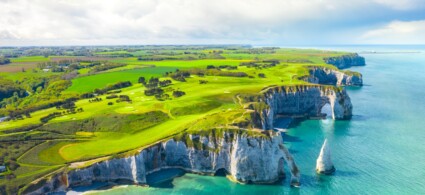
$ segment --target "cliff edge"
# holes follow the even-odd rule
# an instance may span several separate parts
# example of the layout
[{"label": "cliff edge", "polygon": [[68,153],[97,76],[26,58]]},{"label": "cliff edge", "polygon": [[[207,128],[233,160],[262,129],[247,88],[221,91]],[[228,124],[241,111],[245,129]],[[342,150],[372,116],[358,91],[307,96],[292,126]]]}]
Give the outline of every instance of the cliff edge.
[{"label": "cliff edge", "polygon": [[352,54],[349,54],[340,56],[332,57],[327,57],[323,59],[327,64],[330,64],[335,66],[340,69],[343,69],[348,68],[352,66],[362,66],[366,65],[365,58],[360,56],[356,53]]},{"label": "cliff edge", "polygon": [[185,134],[179,137],[160,143],[154,145],[141,150],[136,154],[125,157],[117,158],[113,158],[84,167],[71,169],[56,174],[41,181],[37,181],[38,185],[28,188],[26,194],[42,194],[50,192],[65,191],[70,188],[77,186],[89,185],[95,182],[105,182],[124,181],[134,184],[146,184],[146,176],[158,170],[170,168],[179,168],[190,172],[213,175],[217,172],[223,170],[234,180],[244,183],[274,183],[285,176],[285,164],[287,165],[289,172],[291,184],[295,186],[299,185],[300,173],[292,157],[284,145],[280,133],[271,131],[264,131],[260,133],[249,133],[245,130],[213,130],[208,134]]}]

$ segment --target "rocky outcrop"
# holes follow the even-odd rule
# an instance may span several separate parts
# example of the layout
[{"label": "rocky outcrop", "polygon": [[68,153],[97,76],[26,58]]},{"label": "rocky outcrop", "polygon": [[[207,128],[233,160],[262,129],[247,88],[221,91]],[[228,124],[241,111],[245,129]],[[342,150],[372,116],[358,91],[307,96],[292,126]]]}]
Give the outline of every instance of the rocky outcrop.
[{"label": "rocky outcrop", "polygon": [[327,139],[325,139],[324,144],[323,144],[319,155],[316,162],[316,172],[320,174],[331,174],[335,172],[335,168],[332,162],[331,157],[331,152],[327,142]]},{"label": "rocky outcrop", "polygon": [[356,53],[352,54],[350,54],[339,56],[334,57],[330,57],[324,58],[325,63],[334,65],[335,66],[340,69],[348,68],[352,66],[362,66],[366,65],[365,60],[365,58],[360,56]]},{"label": "rocky outcrop", "polygon": [[284,163],[289,167],[290,179],[292,185],[299,185],[299,179],[300,175],[297,167],[292,157],[284,145],[280,133],[268,131],[254,135],[244,130],[227,130],[216,133],[211,133],[208,135],[187,135],[177,139],[171,139],[144,149],[134,155],[126,157],[112,159],[97,163],[85,168],[77,169],[55,175],[49,180],[28,194],[41,194],[49,192],[68,189],[74,186],[89,185],[95,182],[108,182],[120,180],[130,182],[136,184],[146,184],[146,176],[156,171],[167,168],[180,168],[190,172],[205,174],[213,174],[220,170],[224,170],[235,180],[244,183],[273,183],[285,176]]},{"label": "rocky outcrop", "polygon": [[329,85],[348,86],[362,86],[363,84],[362,76],[360,73],[348,71],[341,71],[324,67],[310,67],[309,70],[310,76],[307,77],[306,81],[312,83]]},{"label": "rocky outcrop", "polygon": [[252,113],[253,120],[258,128],[267,129],[274,129],[273,125],[275,118],[279,115],[305,117],[322,117],[321,109],[322,109],[324,105],[329,104],[331,108],[333,119],[349,119],[352,115],[352,106],[351,101],[345,89],[331,86],[309,85],[299,85],[301,86],[283,87],[270,87],[265,91],[259,101],[265,103],[264,108],[258,109]]}]

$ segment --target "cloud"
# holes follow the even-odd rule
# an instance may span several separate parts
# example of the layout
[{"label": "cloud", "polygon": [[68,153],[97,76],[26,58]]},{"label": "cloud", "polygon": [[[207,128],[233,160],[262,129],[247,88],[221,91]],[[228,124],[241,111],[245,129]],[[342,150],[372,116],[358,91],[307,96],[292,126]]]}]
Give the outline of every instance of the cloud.
[{"label": "cloud", "polygon": [[400,10],[411,10],[420,9],[424,7],[424,3],[423,0],[374,0],[375,2],[389,7],[393,9]]},{"label": "cloud", "polygon": [[421,44],[425,43],[425,20],[419,20],[417,21],[393,21],[381,27],[367,31],[360,37],[361,41],[366,43],[385,44]]},{"label": "cloud", "polygon": [[231,0],[107,0],[9,0],[0,0],[0,5],[2,12],[0,19],[0,45],[52,45],[61,44],[65,45],[86,44],[172,44],[235,43],[262,44],[301,44],[332,43],[341,39],[339,34],[344,33],[344,39],[356,37],[349,28],[357,28],[361,25],[368,25],[372,22],[387,22],[388,19],[393,20],[394,10],[410,17],[406,9],[418,9],[422,6],[415,6],[419,0],[376,0],[372,3],[368,0]]}]

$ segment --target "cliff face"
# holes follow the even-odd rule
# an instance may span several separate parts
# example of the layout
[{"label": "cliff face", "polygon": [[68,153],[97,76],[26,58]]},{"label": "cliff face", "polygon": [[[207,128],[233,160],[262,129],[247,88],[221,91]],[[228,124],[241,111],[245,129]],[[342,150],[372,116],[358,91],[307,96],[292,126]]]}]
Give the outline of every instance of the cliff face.
[{"label": "cliff face", "polygon": [[348,68],[352,66],[364,66],[365,64],[365,59],[357,54],[356,52],[355,54],[351,54],[334,57],[332,57],[324,58],[324,60],[327,64],[331,64],[339,68],[340,69]]},{"label": "cliff face", "polygon": [[206,174],[213,174],[220,170],[224,169],[232,178],[240,182],[247,183],[272,183],[285,176],[284,164],[288,165],[290,176],[291,185],[298,185],[300,176],[297,167],[290,154],[283,144],[282,138],[279,133],[269,132],[261,136],[253,136],[243,132],[245,130],[238,130],[236,131],[225,131],[221,136],[213,135],[187,135],[186,141],[171,140],[151,146],[130,157],[112,159],[97,163],[85,168],[72,170],[67,173],[58,174],[53,177],[36,190],[27,194],[41,194],[54,191],[61,191],[73,186],[88,185],[97,181],[106,182],[122,180],[136,184],[146,184],[146,175],[164,168],[180,168],[192,172]]},{"label": "cliff face", "polygon": [[351,101],[345,89],[329,86],[299,86],[295,87],[276,87],[268,89],[264,94],[263,100],[268,106],[267,108],[253,113],[253,117],[257,124],[263,129],[273,129],[273,124],[274,120],[277,115],[299,116],[306,117],[317,117],[322,116],[321,111],[324,105],[329,104],[331,108],[333,119],[349,119],[352,114],[352,106]]},{"label": "cliff face", "polygon": [[344,86],[362,86],[363,84],[362,76],[360,73],[352,72],[344,72],[336,70],[326,68],[322,67],[312,67],[314,68],[310,68],[309,73],[310,71],[310,75],[306,80],[307,82],[319,84],[333,85]]}]

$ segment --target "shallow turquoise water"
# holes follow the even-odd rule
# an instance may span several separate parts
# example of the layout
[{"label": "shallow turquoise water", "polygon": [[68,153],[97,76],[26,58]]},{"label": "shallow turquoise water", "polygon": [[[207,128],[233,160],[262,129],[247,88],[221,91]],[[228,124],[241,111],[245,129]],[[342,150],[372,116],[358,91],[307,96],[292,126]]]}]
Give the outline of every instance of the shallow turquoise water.
[{"label": "shallow turquoise water", "polygon": [[[158,194],[302,194],[425,194],[425,47],[372,47],[348,47],[335,49],[360,52],[365,51],[400,51],[404,50],[421,51],[421,53],[414,53],[360,54],[366,58],[367,66],[352,69],[363,73],[365,86],[358,88],[349,88],[349,92],[354,108],[354,118],[348,121],[317,120],[305,121],[288,131],[288,135],[284,138],[297,163],[302,175],[300,188],[290,188],[287,180],[278,185],[244,185],[232,183],[224,177],[213,177],[188,174],[157,186],[148,188],[133,186],[99,192],[107,194],[139,194],[143,193]],[[332,157],[337,170],[334,176],[316,176],[315,171],[315,162],[324,138],[328,138],[332,149]]]}]

